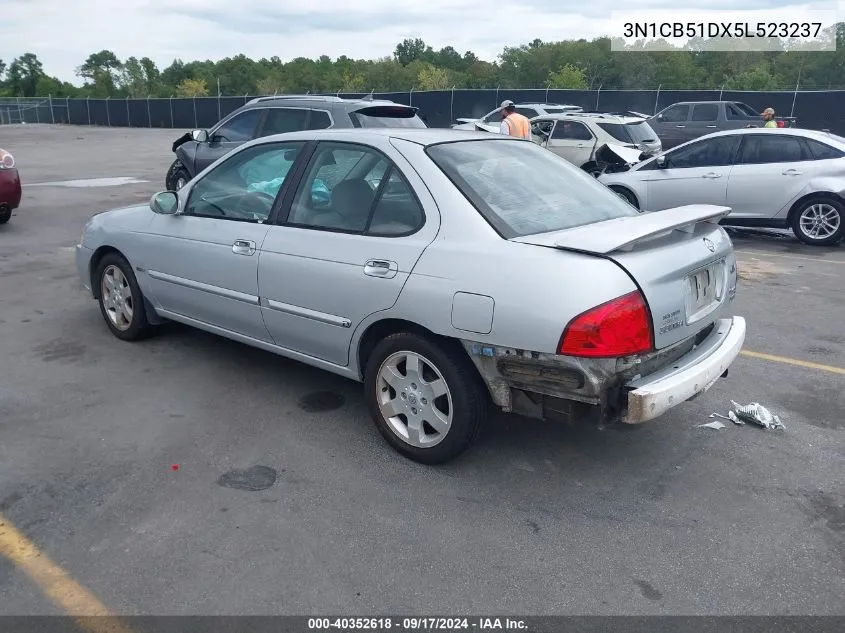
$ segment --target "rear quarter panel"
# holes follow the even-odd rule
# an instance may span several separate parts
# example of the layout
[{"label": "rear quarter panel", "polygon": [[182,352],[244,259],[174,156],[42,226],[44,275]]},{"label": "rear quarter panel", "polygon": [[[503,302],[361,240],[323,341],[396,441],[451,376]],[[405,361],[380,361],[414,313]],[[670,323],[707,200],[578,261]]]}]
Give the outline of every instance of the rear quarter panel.
[{"label": "rear quarter panel", "polygon": [[[414,268],[397,301],[391,309],[371,316],[357,331],[353,346],[368,326],[381,319],[394,318],[409,320],[441,335],[487,343],[493,345],[540,352],[555,353],[564,328],[571,319],[588,309],[634,290],[636,286],[622,269],[612,261],[550,248],[512,242],[501,238],[430,159],[419,145],[394,139],[392,143],[408,159],[432,194],[440,211],[441,225],[436,238],[427,248]],[[479,306],[492,305],[492,325],[488,333],[458,329],[454,324],[455,297],[457,293],[480,295],[478,302],[469,302]],[[479,315],[478,322],[485,322],[486,315]]]}]

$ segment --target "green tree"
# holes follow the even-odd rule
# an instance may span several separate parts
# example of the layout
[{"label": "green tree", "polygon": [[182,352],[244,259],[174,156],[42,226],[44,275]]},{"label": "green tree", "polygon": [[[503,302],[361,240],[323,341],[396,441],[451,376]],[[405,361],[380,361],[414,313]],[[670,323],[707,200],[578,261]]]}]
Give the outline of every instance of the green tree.
[{"label": "green tree", "polygon": [[34,53],[26,53],[25,54],[13,60],[8,67],[8,75],[6,83],[9,93],[13,96],[29,97],[38,96],[37,88],[39,80],[44,76],[43,66]]},{"label": "green tree", "polygon": [[586,89],[588,85],[584,72],[580,69],[570,64],[566,64],[555,71],[550,72],[546,84],[548,88],[569,89]]},{"label": "green tree", "polygon": [[439,68],[431,64],[426,64],[419,72],[417,76],[417,81],[419,89],[424,90],[444,90],[449,89],[451,85],[448,72],[444,68]]},{"label": "green tree", "polygon": [[145,71],[139,60],[134,56],[127,59],[123,66],[120,81],[121,86],[126,90],[129,97],[134,98],[139,98],[149,95],[148,84]]},{"label": "green tree", "polygon": [[199,79],[184,79],[176,88],[176,95],[180,97],[198,97],[207,96],[209,91],[208,91],[205,80]]},{"label": "green tree", "polygon": [[434,53],[433,49],[429,46],[419,37],[414,39],[405,39],[396,46],[394,53],[394,59],[404,67],[415,61],[433,61]]},{"label": "green tree", "polygon": [[88,56],[85,62],[77,69],[76,74],[90,81],[92,96],[103,97],[115,96],[123,65],[113,52],[108,50],[102,50]]}]

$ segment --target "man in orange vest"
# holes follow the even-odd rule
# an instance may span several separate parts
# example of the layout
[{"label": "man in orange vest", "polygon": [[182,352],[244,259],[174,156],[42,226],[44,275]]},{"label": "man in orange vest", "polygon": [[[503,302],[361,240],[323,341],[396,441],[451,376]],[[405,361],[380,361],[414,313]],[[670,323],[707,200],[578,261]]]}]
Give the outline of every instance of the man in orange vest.
[{"label": "man in orange vest", "polygon": [[513,136],[519,138],[531,140],[531,126],[528,118],[516,112],[514,102],[510,100],[504,100],[500,106],[503,119],[500,128],[501,134]]}]

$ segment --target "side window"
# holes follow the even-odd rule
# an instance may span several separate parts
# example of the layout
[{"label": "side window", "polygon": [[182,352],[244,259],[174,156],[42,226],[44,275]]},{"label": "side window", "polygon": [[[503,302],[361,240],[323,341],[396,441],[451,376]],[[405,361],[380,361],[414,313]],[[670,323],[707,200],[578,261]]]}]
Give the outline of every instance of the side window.
[{"label": "side window", "polygon": [[591,133],[587,127],[582,123],[575,121],[558,121],[553,132],[553,138],[561,140],[590,140],[593,138]]},{"label": "side window", "polygon": [[332,124],[332,121],[329,113],[323,110],[311,110],[311,115],[309,129],[313,130],[330,128]]},{"label": "side window", "polygon": [[718,104],[698,104],[693,107],[691,119],[692,121],[707,122],[715,122],[718,118]]},{"label": "side window", "polygon": [[747,116],[743,114],[741,110],[734,105],[729,103],[725,103],[726,113],[726,118],[729,120],[739,120],[747,118]]},{"label": "side window", "polygon": [[267,109],[266,116],[262,132],[262,136],[268,136],[276,134],[299,131],[306,129],[306,121],[308,112],[306,109],[288,108],[278,108],[274,107]]},{"label": "side window", "polygon": [[538,112],[536,110],[529,108],[516,108],[516,112],[530,119],[538,116]]},{"label": "side window", "polygon": [[845,152],[839,150],[817,140],[808,138],[803,138],[809,147],[815,160],[819,160],[836,159],[845,157]]},{"label": "side window", "polygon": [[423,211],[409,184],[396,168],[391,165],[388,169],[390,173],[373,210],[369,225],[365,234],[376,236],[392,236],[405,235],[413,232],[423,225],[424,217]]},{"label": "side window", "polygon": [[495,124],[500,123],[502,119],[501,114],[499,110],[495,110],[484,117],[483,122],[487,124]]},{"label": "side window", "polygon": [[740,138],[736,135],[718,137],[697,142],[672,152],[666,153],[666,166],[670,168],[688,168],[726,166],[732,164]]},{"label": "side window", "polygon": [[255,137],[256,128],[263,110],[257,109],[248,110],[237,115],[215,130],[213,134],[212,140],[219,142],[242,142],[251,140]]},{"label": "side window", "polygon": [[799,162],[813,159],[801,143],[798,137],[788,135],[762,134],[746,135],[738,162],[742,164],[757,164],[778,163]]},{"label": "side window", "polygon": [[388,159],[374,148],[344,143],[326,143],[319,146],[312,159],[293,201],[288,223],[295,226],[378,235],[400,235],[409,233],[421,224],[422,210],[406,181]]},{"label": "side window", "polygon": [[184,214],[198,216],[245,221],[262,222],[267,220],[276,198],[303,145],[302,142],[261,144],[233,154],[192,186]]},{"label": "side window", "polygon": [[673,106],[664,111],[662,120],[666,122],[684,122],[687,120],[689,112],[689,105],[676,105],[678,106]]}]

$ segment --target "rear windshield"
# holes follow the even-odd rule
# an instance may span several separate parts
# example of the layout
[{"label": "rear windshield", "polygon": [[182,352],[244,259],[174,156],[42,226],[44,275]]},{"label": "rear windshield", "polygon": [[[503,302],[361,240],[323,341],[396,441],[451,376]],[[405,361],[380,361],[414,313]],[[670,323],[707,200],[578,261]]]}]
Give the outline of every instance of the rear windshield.
[{"label": "rear windshield", "polygon": [[431,146],[425,151],[485,218],[506,238],[544,233],[637,214],[636,210],[593,177],[564,159],[532,142],[491,139],[451,142]]},{"label": "rear windshield", "polygon": [[625,143],[631,143],[636,144],[648,142],[653,142],[657,140],[657,135],[647,122],[642,122],[622,124],[608,123],[598,123],[599,127],[608,133],[615,139]]},{"label": "rear windshield", "polygon": [[417,114],[415,108],[403,106],[375,106],[351,112],[350,116],[355,127],[368,128],[426,128],[427,126]]}]

